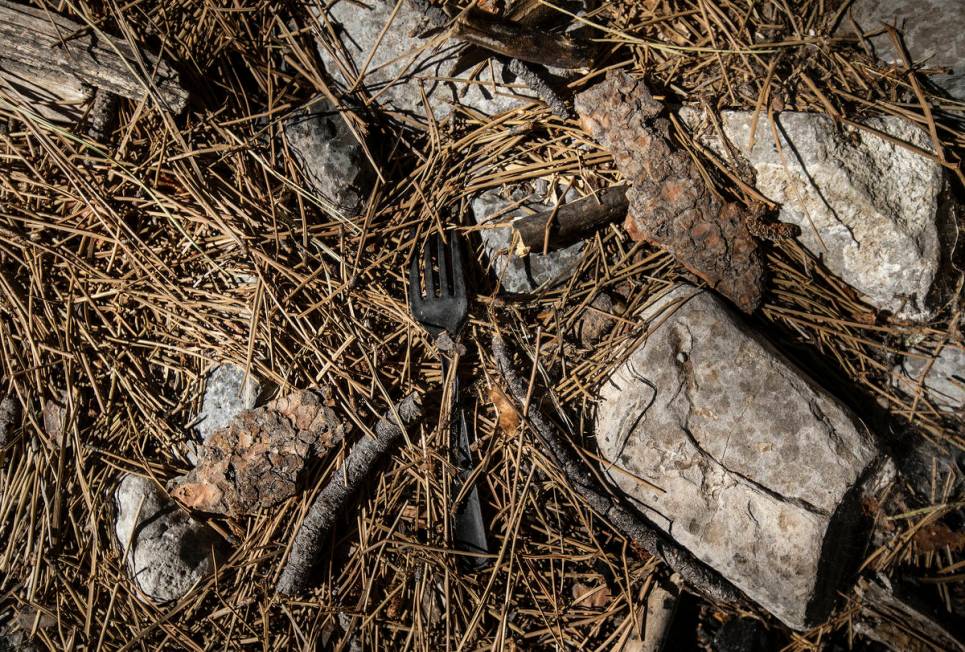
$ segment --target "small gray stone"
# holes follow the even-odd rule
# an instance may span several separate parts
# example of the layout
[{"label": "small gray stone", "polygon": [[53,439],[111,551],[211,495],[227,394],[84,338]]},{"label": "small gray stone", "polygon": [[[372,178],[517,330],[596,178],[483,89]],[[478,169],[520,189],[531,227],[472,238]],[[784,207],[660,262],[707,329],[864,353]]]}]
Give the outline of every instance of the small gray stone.
[{"label": "small gray stone", "polygon": [[[725,135],[756,170],[756,186],[767,198],[781,204],[780,220],[801,227],[800,243],[824,262],[828,269],[857,290],[867,302],[902,319],[928,320],[944,297],[935,296],[942,284],[941,269],[953,244],[944,242],[941,234],[953,221],[955,205],[950,198],[943,169],[937,163],[872,133],[850,127],[840,127],[824,114],[782,112],[776,119],[781,148],[776,147],[768,120],[759,120],[752,148],[748,148],[754,116],[748,111],[724,111],[721,116]],[[932,150],[927,134],[909,122],[893,117],[867,119],[867,126],[927,151]],[[709,130],[701,140],[726,159],[726,148]],[[702,113],[687,109],[680,116],[693,127],[701,123]]]},{"label": "small gray stone", "polygon": [[213,569],[212,558],[221,559],[224,541],[209,527],[195,520],[182,510],[151,480],[130,474],[121,481],[114,494],[118,512],[115,530],[122,554],[126,557],[128,569],[141,592],[155,602],[164,603],[181,598]]},{"label": "small gray stone", "polygon": [[320,100],[307,110],[298,113],[284,123],[284,132],[291,151],[298,162],[310,190],[332,205],[333,209],[348,216],[357,215],[363,208],[371,188],[371,168],[361,144],[348,127],[343,117],[326,102]]},{"label": "small gray stone", "polygon": [[[520,184],[510,189],[508,198],[503,190],[495,189],[486,191],[472,201],[472,210],[476,223],[483,226],[480,233],[489,262],[504,292],[511,294],[529,294],[557,284],[569,278],[577,268],[583,252],[583,243],[579,242],[563,249],[551,252],[545,255],[533,253],[521,256],[511,248],[513,231],[511,223],[513,219],[552,208],[552,205],[536,199],[542,196],[530,184]],[[564,200],[571,201],[576,198],[576,192],[570,191]],[[494,227],[494,223],[505,226]]]},{"label": "small gray stone", "polygon": [[209,373],[206,383],[201,413],[197,428],[203,439],[207,440],[215,431],[226,426],[239,413],[254,406],[260,392],[260,383],[250,374],[245,382],[245,369],[233,364],[222,364],[213,368]]},{"label": "small gray stone", "polygon": [[873,437],[854,415],[742,322],[714,295],[682,284],[659,299],[641,318],[654,330],[601,387],[595,430],[602,454],[615,466],[608,471],[612,479],[656,525],[793,629],[801,629],[824,618],[851,560],[847,551],[860,551],[865,532],[859,506],[861,495],[883,464]]},{"label": "small gray stone", "polygon": [[934,359],[920,357],[905,356],[901,364],[894,368],[894,375],[898,380],[898,386],[910,394],[915,395],[920,383],[930,402],[940,410],[965,416],[965,350],[947,344]]},{"label": "small gray stone", "polygon": [[[349,0],[335,0],[319,18],[321,29],[327,32],[329,22],[339,38],[344,52],[331,52],[323,45],[319,47],[320,56],[329,74],[345,89],[352,89],[359,71],[364,71],[363,85],[382,106],[422,121],[430,109],[437,120],[450,113],[453,104],[459,103],[487,115],[499,113],[532,100],[534,93],[517,82],[506,66],[495,58],[488,59],[483,65],[452,76],[453,66],[464,46],[439,34],[420,39],[417,34],[424,32],[423,15],[407,0],[370,0],[360,3]],[[423,88],[428,99],[429,109],[425,108],[422,95]]]},{"label": "small gray stone", "polygon": [[115,493],[115,499],[118,512],[115,531],[122,553],[126,556],[129,570],[142,592],[151,599],[162,603],[180,598],[212,569],[211,556],[220,557],[223,542],[213,530],[196,521],[183,511],[153,482],[145,478],[130,474],[121,481]]},{"label": "small gray stone", "polygon": [[[901,32],[913,63],[931,68],[946,67],[951,69],[949,74],[929,76],[932,81],[958,100],[965,100],[965,8],[960,0],[855,0],[850,6],[850,14],[858,28],[864,33],[881,31],[885,25],[894,25]],[[887,32],[869,39],[875,54],[887,63],[902,63]],[[851,33],[855,28],[846,16],[838,32]]]},{"label": "small gray stone", "polygon": [[0,400],[0,446],[4,446],[9,442],[14,431],[18,424],[20,411],[19,409],[20,405],[17,399],[12,393]]}]

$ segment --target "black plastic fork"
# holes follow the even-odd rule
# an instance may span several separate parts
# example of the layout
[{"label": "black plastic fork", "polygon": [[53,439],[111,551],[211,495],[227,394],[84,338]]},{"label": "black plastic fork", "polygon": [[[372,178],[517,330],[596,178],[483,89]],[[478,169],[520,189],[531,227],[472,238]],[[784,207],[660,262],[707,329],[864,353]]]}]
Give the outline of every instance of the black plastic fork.
[{"label": "black plastic fork", "polygon": [[[449,232],[446,242],[435,232],[427,238],[420,255],[414,255],[409,268],[409,299],[413,316],[434,339],[445,331],[455,343],[468,317],[468,298],[462,239],[456,232]],[[453,506],[453,538],[456,549],[465,552],[488,553],[488,545],[477,486],[473,485],[465,493],[461,504]],[[456,485],[453,489],[453,495],[459,494],[471,474],[472,464],[467,423],[461,399],[458,372],[454,369],[450,408],[450,453],[454,464],[458,470]],[[459,354],[454,350],[450,357],[440,350],[443,380],[448,377],[450,366],[458,366]],[[464,557],[464,566],[470,569],[478,569],[487,564],[485,557]]]}]

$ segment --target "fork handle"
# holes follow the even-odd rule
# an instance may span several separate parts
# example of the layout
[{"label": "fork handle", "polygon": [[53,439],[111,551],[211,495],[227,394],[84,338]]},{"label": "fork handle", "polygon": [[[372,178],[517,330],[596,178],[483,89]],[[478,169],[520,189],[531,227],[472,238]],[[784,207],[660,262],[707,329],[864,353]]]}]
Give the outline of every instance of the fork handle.
[{"label": "fork handle", "polygon": [[[471,475],[472,463],[468,426],[464,407],[462,403],[458,373],[454,373],[452,389],[450,396],[450,417],[449,448],[452,461],[457,470],[456,478],[452,491],[453,496],[459,493]],[[456,549],[466,552],[488,553],[488,544],[477,485],[473,485],[467,491],[461,504],[453,506],[453,538]],[[480,557],[465,557],[463,563],[469,570],[476,570],[486,565],[487,559]],[[459,362],[457,356],[450,361],[446,356],[441,356],[443,377],[447,379],[450,366]]]}]

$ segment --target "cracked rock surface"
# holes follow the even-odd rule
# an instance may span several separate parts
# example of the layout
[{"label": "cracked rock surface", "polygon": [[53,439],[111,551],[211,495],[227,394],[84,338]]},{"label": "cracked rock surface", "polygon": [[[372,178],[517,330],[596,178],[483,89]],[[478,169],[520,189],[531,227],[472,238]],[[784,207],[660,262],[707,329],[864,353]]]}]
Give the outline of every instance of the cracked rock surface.
[{"label": "cracked rock surface", "polygon": [[295,494],[298,478],[308,459],[330,448],[342,440],[345,429],[332,410],[312,391],[298,391],[271,401],[263,407],[241,412],[227,426],[216,431],[202,446],[197,466],[186,475],[171,481],[171,495],[188,508],[233,516],[255,513],[264,508],[273,506]]},{"label": "cracked rock surface", "polygon": [[336,0],[318,17],[322,31],[334,30],[343,51],[332,52],[320,45],[319,53],[327,71],[342,88],[351,89],[358,73],[363,72],[362,84],[377,102],[388,109],[423,121],[427,112],[421,95],[424,90],[435,119],[440,119],[450,113],[453,104],[461,104],[487,115],[500,113],[533,99],[534,94],[517,81],[502,62],[494,58],[457,75],[451,73],[462,47],[442,34],[421,38],[417,35],[425,32],[424,16],[409,1],[375,0],[359,3],[348,0]]},{"label": "cracked rock surface", "polygon": [[[825,616],[849,562],[843,551],[861,549],[863,534],[858,499],[871,474],[881,465],[877,446],[869,432],[852,413],[747,327],[713,294],[682,284],[661,298],[642,317],[656,328],[602,386],[595,429],[602,454],[611,462],[610,477],[650,519],[685,547],[792,628],[801,629]],[[621,468],[659,488],[651,486],[616,469]]]},{"label": "cracked rock surface", "polygon": [[[952,227],[954,204],[949,197],[941,165],[870,132],[836,124],[826,115],[800,112],[783,112],[775,118],[780,141],[777,147],[768,119],[759,120],[751,147],[752,111],[725,111],[720,114],[724,134],[756,171],[756,186],[767,198],[781,204],[780,220],[800,226],[799,242],[816,256],[833,273],[856,289],[868,303],[903,319],[924,320],[933,316],[938,297],[932,297],[944,260],[950,257],[955,238],[942,234]],[[930,152],[930,139],[924,131],[897,117],[866,119],[866,126]],[[687,123],[708,135],[700,139],[725,160],[727,150],[711,129],[700,129],[704,113],[684,108],[679,115]]]},{"label": "cracked rock surface", "polygon": [[299,164],[310,190],[332,205],[335,210],[348,216],[357,215],[362,209],[370,191],[370,183],[373,175],[362,146],[338,112],[328,102],[316,101],[311,107],[296,114],[284,123],[284,133],[289,146]]},{"label": "cracked rock surface", "polygon": [[[546,197],[546,189],[537,184],[522,183],[509,188],[487,190],[473,200],[471,205],[475,222],[486,227],[479,231],[490,265],[504,292],[511,294],[529,294],[558,284],[571,276],[579,264],[583,251],[584,244],[579,242],[562,249],[549,252],[545,255],[531,252],[522,256],[512,245],[512,221],[516,218],[552,209],[554,203]],[[572,190],[561,200],[567,202],[577,199],[577,193]]]},{"label": "cracked rock surface", "polygon": [[122,555],[126,557],[129,572],[142,593],[156,602],[165,603],[181,598],[199,581],[211,572],[214,566],[211,558],[218,560],[223,556],[224,541],[208,526],[195,520],[170,499],[153,480],[130,474],[124,477],[115,491],[115,502],[118,510],[115,531]]}]

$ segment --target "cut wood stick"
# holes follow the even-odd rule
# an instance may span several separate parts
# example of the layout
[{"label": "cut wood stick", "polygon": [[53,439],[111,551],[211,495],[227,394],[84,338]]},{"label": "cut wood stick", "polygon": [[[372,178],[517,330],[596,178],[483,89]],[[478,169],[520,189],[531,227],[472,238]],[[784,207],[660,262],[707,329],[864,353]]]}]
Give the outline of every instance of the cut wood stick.
[{"label": "cut wood stick", "polygon": [[289,556],[275,588],[276,592],[288,596],[299,594],[308,588],[331,530],[370,477],[376,467],[403,436],[402,428],[421,417],[422,409],[418,394],[412,393],[396,406],[395,412],[403,424],[401,428],[392,411],[388,413],[375,425],[375,438],[365,438],[355,444],[344,462],[334,473],[328,485],[323,488],[309,508],[292,544]]},{"label": "cut wood stick", "polygon": [[[640,515],[625,507],[614,497],[610,496],[588,466],[565,441],[558,431],[543,418],[539,411],[531,406],[526,419],[573,488],[601,518],[610,522],[619,532],[673,569],[694,589],[708,598],[724,602],[746,601],[744,595],[718,574],[706,566]],[[504,341],[498,334],[493,339],[493,353],[500,373],[512,398],[521,406],[526,404],[527,388],[513,366]]]},{"label": "cut wood stick", "polygon": [[594,57],[595,49],[592,43],[526,26],[520,23],[502,18],[476,8],[472,7],[462,13],[455,22],[451,36],[466,42],[515,59],[559,68],[578,69],[591,67]]},{"label": "cut wood stick", "polygon": [[566,247],[576,242],[586,233],[602,224],[624,218],[628,211],[627,185],[616,185],[598,193],[558,207],[513,221],[513,228],[519,235],[522,243],[531,250],[540,253]]},{"label": "cut wood stick", "polygon": [[97,33],[83,25],[50,12],[4,0],[0,2],[0,78],[15,75],[17,84],[26,78],[35,85],[54,93],[65,85],[72,96],[77,85],[82,84],[130,99],[140,100],[153,88],[164,109],[179,113],[185,106],[188,94],[180,84],[176,72],[157,56],[140,50],[136,51],[124,40]]}]

